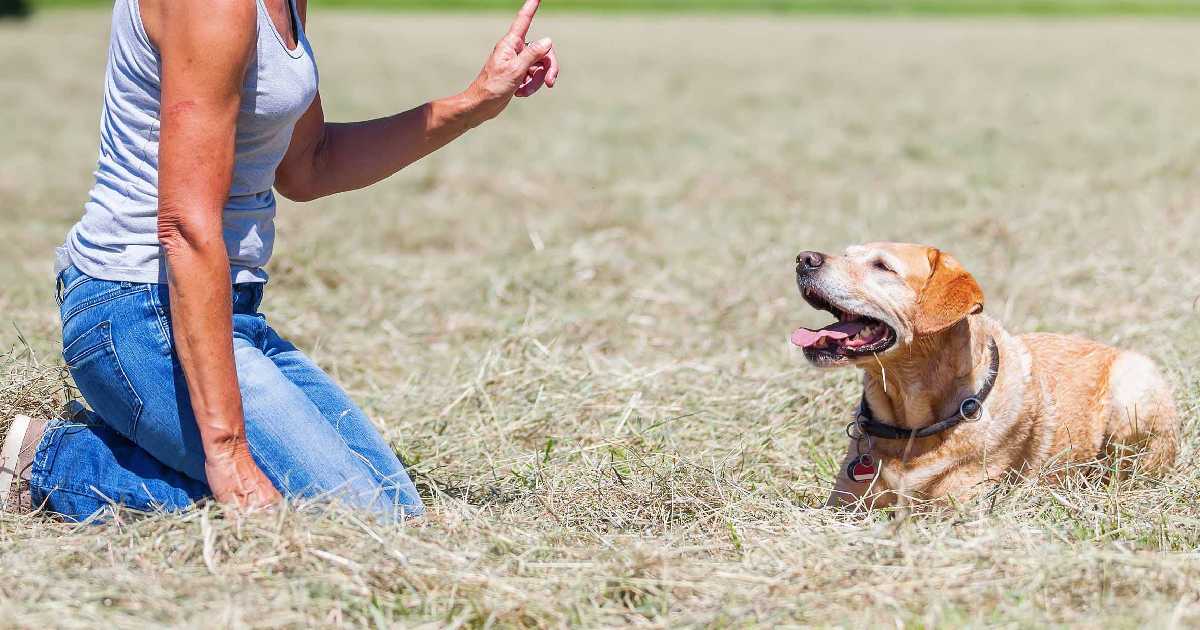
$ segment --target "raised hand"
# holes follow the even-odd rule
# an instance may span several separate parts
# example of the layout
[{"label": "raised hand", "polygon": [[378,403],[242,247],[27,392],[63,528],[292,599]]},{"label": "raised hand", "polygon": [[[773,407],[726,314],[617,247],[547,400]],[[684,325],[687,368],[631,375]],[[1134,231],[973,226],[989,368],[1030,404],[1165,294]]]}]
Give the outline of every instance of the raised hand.
[{"label": "raised hand", "polygon": [[540,5],[540,0],[527,0],[517,15],[508,32],[497,44],[478,76],[468,89],[467,94],[477,99],[481,114],[486,118],[492,118],[504,110],[513,97],[530,97],[544,86],[552,89],[557,82],[559,66],[552,40],[546,37],[529,44],[526,39],[533,20]]}]

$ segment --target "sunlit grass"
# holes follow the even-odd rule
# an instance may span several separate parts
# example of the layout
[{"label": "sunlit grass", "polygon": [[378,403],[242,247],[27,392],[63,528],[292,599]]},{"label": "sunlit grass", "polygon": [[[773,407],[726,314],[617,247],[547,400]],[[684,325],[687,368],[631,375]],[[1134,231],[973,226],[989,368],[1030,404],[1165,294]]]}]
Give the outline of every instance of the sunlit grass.
[{"label": "sunlit grass", "polygon": [[[1200,477],[1195,466],[1200,275],[1194,27],[1166,22],[887,21],[547,16],[535,28],[559,41],[565,70],[559,89],[529,100],[449,149],[372,190],[279,209],[279,244],[264,308],[270,320],[345,384],[411,465],[431,507],[428,520],[405,527],[382,527],[350,514],[286,512],[239,521],[212,508],[77,529],[42,518],[0,518],[0,626],[212,625],[263,626],[450,624],[525,626],[834,625],[856,627],[1044,626],[1151,627],[1200,624]],[[794,253],[880,238],[928,242],[950,250],[977,274],[987,294],[987,311],[1016,331],[1055,330],[1138,349],[1158,359],[1175,385],[1188,430],[1178,473],[1165,480],[1002,486],[975,506],[906,520],[833,514],[821,509],[858,390],[855,374],[806,368],[786,341],[792,326],[825,322],[797,298],[791,269]],[[0,416],[44,412],[63,396],[51,268],[52,249],[81,211],[94,162],[107,15],[46,11],[25,25],[0,24],[0,104],[0,347]],[[345,120],[387,113],[463,87],[507,22],[501,17],[314,13],[310,30],[322,67],[322,91],[330,118]]]}]

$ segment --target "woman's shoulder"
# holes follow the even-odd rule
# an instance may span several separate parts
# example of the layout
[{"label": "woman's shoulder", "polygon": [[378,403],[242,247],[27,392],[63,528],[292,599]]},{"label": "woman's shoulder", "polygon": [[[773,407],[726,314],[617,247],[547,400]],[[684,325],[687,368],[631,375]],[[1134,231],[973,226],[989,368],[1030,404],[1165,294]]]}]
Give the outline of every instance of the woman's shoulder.
[{"label": "woman's shoulder", "polygon": [[257,2],[245,0],[128,0],[138,5],[141,24],[151,44],[158,48],[170,33],[171,41],[185,33],[210,34],[225,34],[230,37],[257,31]]}]

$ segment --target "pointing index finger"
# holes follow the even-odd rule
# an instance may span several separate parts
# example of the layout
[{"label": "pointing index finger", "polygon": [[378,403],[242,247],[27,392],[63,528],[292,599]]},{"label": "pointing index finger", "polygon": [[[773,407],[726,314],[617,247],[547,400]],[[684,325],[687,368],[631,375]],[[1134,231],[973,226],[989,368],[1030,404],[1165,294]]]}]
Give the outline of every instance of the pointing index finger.
[{"label": "pointing index finger", "polygon": [[510,29],[510,34],[514,35],[523,40],[527,35],[540,4],[540,0],[527,0],[518,13]]}]

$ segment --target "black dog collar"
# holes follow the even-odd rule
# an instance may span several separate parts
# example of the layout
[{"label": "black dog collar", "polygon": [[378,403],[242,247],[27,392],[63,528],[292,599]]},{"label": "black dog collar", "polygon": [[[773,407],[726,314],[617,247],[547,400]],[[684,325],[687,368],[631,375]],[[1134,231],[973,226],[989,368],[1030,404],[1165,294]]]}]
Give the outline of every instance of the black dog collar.
[{"label": "black dog collar", "polygon": [[964,422],[975,422],[982,418],[983,404],[994,386],[998,374],[1000,363],[998,348],[994,339],[989,339],[988,347],[991,357],[990,368],[979,391],[974,395],[963,400],[956,414],[920,429],[909,429],[886,424],[876,420],[864,393],[857,419],[854,423],[863,434],[882,439],[911,439],[928,437],[949,430]]}]

